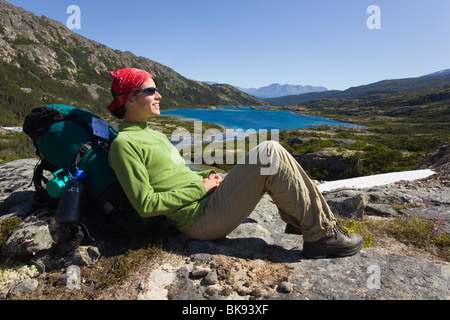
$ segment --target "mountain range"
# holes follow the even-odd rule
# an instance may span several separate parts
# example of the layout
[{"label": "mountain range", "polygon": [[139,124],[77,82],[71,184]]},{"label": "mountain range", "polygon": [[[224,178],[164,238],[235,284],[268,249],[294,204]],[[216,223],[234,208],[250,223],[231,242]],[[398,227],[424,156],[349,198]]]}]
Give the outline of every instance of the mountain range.
[{"label": "mountain range", "polygon": [[321,92],[329,90],[326,87],[316,86],[305,85],[307,86],[287,84],[282,85],[278,83],[274,83],[265,87],[257,88],[248,88],[236,87],[240,90],[246,93],[261,99],[281,97],[291,95],[298,95],[313,92]]},{"label": "mountain range", "polygon": [[112,101],[109,71],[122,68],[133,67],[147,70],[158,78],[159,90],[163,97],[161,104],[161,108],[174,108],[211,106],[264,105],[268,103],[240,91],[231,85],[223,84],[210,85],[185,78],[172,69],[147,58],[137,56],[130,52],[119,51],[85,38],[71,31],[63,24],[44,16],[39,17],[21,8],[16,7],[4,0],[0,1],[0,125],[18,125],[33,106],[55,103],[67,104],[91,110],[100,115],[107,115],[106,106]]},{"label": "mountain range", "polygon": [[429,74],[422,76],[423,77],[437,76],[450,75],[450,69],[447,69],[443,70]]},{"label": "mountain range", "polygon": [[293,95],[275,98],[265,98],[264,100],[270,104],[275,105],[291,105],[300,104],[315,100],[328,99],[357,99],[371,95],[382,94],[407,93],[417,91],[422,91],[443,86],[447,86],[450,85],[450,69],[439,71],[422,77],[401,79],[385,80],[365,85],[349,88],[345,90],[330,90],[322,92],[314,92],[297,95]]}]

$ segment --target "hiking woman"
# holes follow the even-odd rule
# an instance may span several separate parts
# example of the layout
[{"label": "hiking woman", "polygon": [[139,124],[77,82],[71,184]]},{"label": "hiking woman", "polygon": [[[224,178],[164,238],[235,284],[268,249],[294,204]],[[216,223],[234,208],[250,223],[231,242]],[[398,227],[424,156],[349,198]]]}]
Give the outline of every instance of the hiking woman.
[{"label": "hiking woman", "polygon": [[112,94],[115,100],[107,107],[112,114],[124,121],[119,126],[119,134],[112,144],[109,156],[109,162],[128,198],[140,216],[145,218],[163,215],[171,219],[179,230],[191,238],[201,240],[212,240],[224,237],[238,227],[252,211],[265,193],[269,194],[278,208],[282,219],[302,232],[304,241],[303,256],[311,258],[322,258],[330,256],[346,256],[355,254],[362,247],[363,241],[360,235],[347,233],[337,226],[335,217],[321,194],[294,158],[278,142],[270,141],[262,143],[250,151],[223,179],[213,171],[196,172],[187,167],[184,160],[177,150],[163,134],[149,128],[146,121],[149,117],[160,115],[160,103],[162,96],[158,91],[155,77],[146,71],[138,69],[120,69],[109,73],[112,77]]}]

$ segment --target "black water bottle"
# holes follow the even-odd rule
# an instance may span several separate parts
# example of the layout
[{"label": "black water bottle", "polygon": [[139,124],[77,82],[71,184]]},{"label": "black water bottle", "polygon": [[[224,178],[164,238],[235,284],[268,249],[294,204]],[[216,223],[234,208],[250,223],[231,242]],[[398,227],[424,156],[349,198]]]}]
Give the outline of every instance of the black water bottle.
[{"label": "black water bottle", "polygon": [[80,207],[82,200],[85,186],[86,172],[77,169],[75,175],[71,175],[72,179],[67,182],[60,201],[57,211],[56,216],[56,220],[61,223],[75,223],[79,222],[80,214]]}]

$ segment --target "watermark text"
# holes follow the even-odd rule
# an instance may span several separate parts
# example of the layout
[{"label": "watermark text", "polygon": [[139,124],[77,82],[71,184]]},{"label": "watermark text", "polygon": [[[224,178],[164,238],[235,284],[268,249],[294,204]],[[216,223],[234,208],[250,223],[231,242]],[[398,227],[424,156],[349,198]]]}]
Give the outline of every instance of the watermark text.
[{"label": "watermark text", "polygon": [[370,275],[367,280],[366,283],[367,288],[372,290],[373,289],[380,289],[381,287],[381,271],[379,266],[377,265],[370,265],[367,269],[366,274]]},{"label": "watermark text", "polygon": [[371,14],[368,18],[366,22],[366,25],[369,30],[377,30],[381,29],[381,10],[379,6],[375,5],[370,5],[367,9],[367,14]]},{"label": "watermark text", "polygon": [[67,8],[66,12],[67,14],[71,14],[68,18],[66,23],[67,27],[71,30],[77,29],[81,29],[81,10],[79,6],[75,5],[71,5]]},{"label": "watermark text", "polygon": [[[268,130],[261,130],[249,129],[245,131],[242,129],[226,129],[225,133],[217,129],[209,129],[203,132],[201,121],[195,121],[193,134],[184,128],[179,128],[174,131],[170,137],[170,141],[174,144],[175,149],[172,155],[172,161],[177,162],[182,161],[179,156],[181,155],[184,161],[189,164],[204,164],[208,165],[219,164],[241,164],[246,162],[249,164],[260,164],[266,166],[260,170],[262,175],[274,175],[277,171],[277,152],[267,152],[262,143],[266,141],[272,141],[279,142],[279,129],[274,129],[270,130],[270,138]],[[246,141],[245,137],[248,137],[248,149]]]}]

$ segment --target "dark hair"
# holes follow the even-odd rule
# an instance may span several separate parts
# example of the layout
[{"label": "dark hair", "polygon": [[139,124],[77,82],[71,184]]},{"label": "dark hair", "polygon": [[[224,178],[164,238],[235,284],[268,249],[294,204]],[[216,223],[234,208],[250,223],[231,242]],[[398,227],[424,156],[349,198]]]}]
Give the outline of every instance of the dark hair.
[{"label": "dark hair", "polygon": [[[125,106],[121,106],[111,111],[111,114],[117,118],[120,119],[124,119],[125,113]],[[115,101],[115,98],[117,94],[113,88],[111,86],[111,93]]]}]

